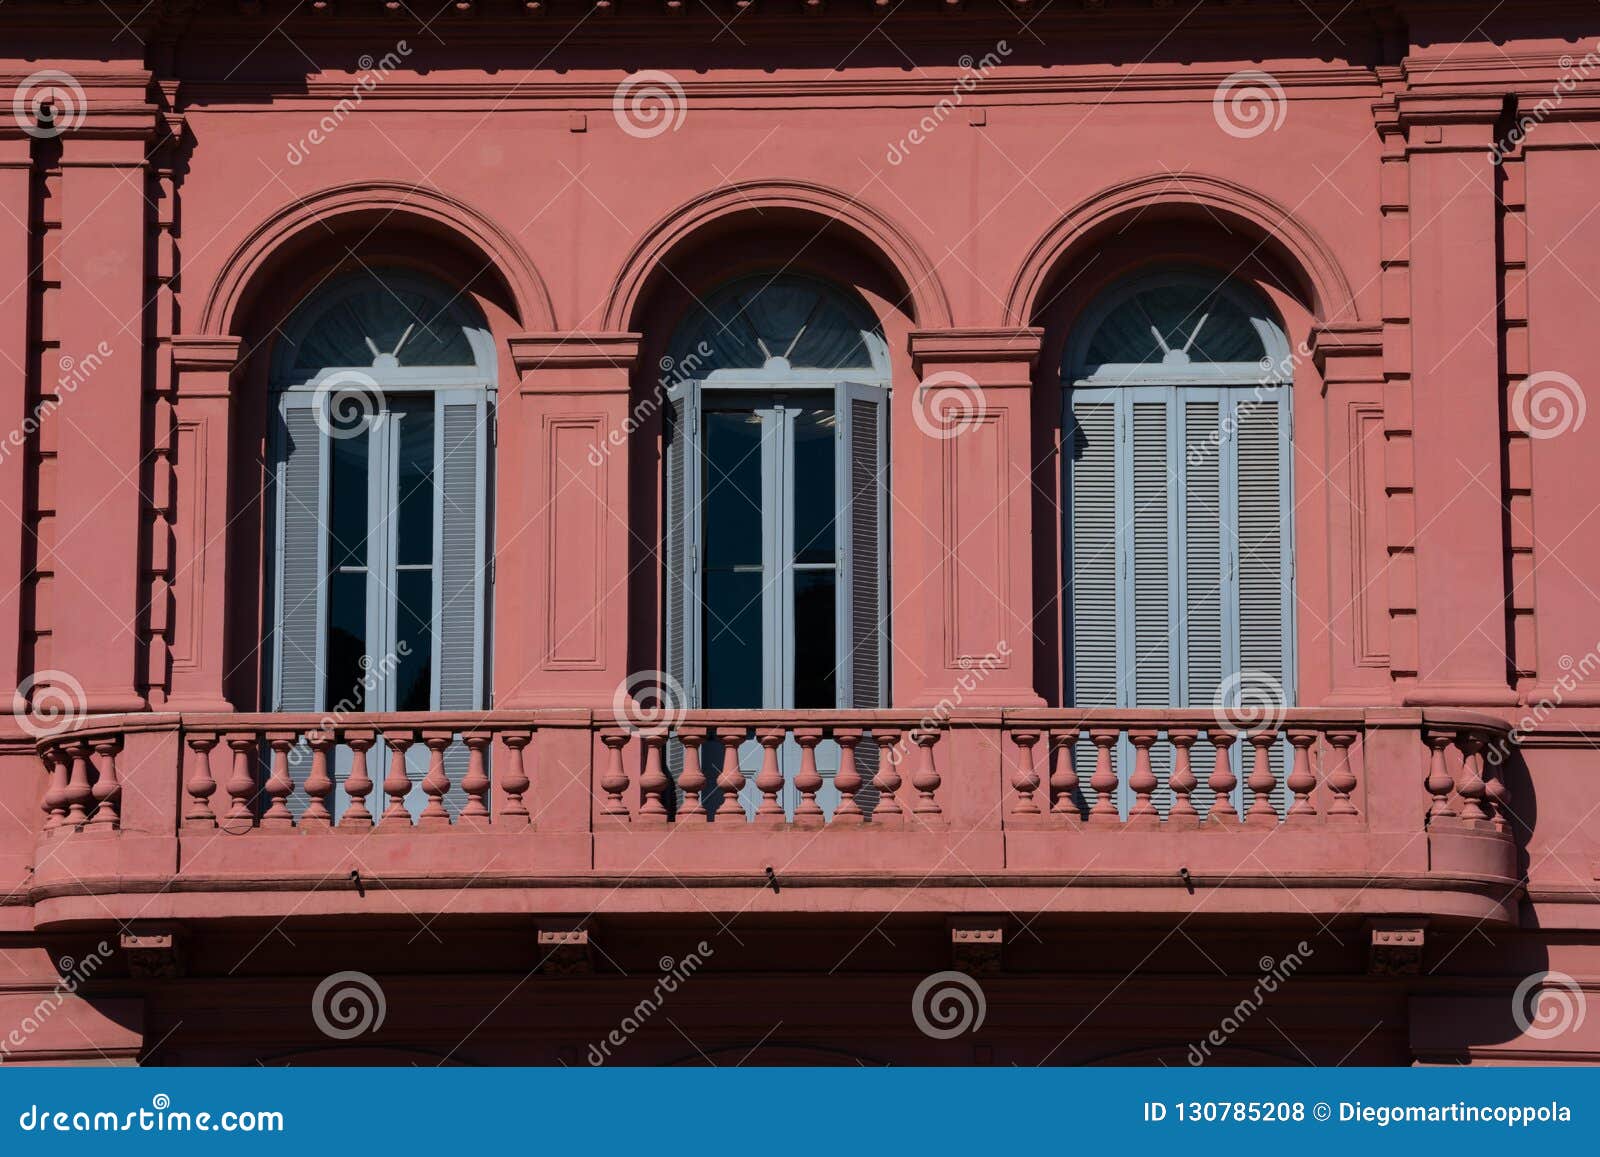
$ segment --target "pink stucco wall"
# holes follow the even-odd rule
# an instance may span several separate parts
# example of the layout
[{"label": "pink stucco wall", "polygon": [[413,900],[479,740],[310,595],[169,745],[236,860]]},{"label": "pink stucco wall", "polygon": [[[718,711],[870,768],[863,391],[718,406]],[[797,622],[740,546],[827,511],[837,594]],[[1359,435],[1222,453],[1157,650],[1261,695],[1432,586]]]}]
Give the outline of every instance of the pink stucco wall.
[{"label": "pink stucco wall", "polygon": [[[157,5],[126,35],[101,14],[6,5],[0,67],[8,92],[51,69],[81,85],[70,130],[41,136],[0,121],[0,425],[26,431],[0,455],[0,657],[0,695],[64,672],[88,715],[127,713],[122,827],[85,853],[39,833],[50,772],[26,727],[0,720],[0,948],[19,1009],[55,982],[48,958],[152,920],[184,941],[183,981],[157,987],[117,962],[31,1050],[40,1058],[140,1055],[173,1062],[321,1055],[291,1017],[261,1035],[193,1027],[223,1001],[299,1010],[304,977],[364,962],[362,943],[384,943],[400,1015],[376,1059],[440,1050],[522,971],[540,913],[606,915],[616,956],[639,961],[744,907],[661,878],[631,903],[566,903],[560,879],[656,875],[648,854],[608,839],[590,799],[606,750],[581,720],[537,733],[534,764],[581,778],[575,803],[535,772],[550,863],[473,890],[498,845],[424,845],[377,856],[371,905],[304,882],[353,866],[306,834],[292,852],[239,839],[196,866],[182,835],[184,731],[228,731],[227,714],[259,710],[266,365],[275,328],[310,286],[361,261],[413,264],[463,288],[488,317],[499,358],[492,680],[498,712],[601,712],[630,672],[660,666],[660,415],[597,466],[585,452],[650,393],[672,326],[696,296],[745,271],[785,266],[853,285],[877,312],[893,357],[892,707],[915,716],[1001,643],[1009,657],[965,702],[971,729],[939,741],[942,800],[971,842],[838,844],[795,854],[826,892],[762,893],[759,870],[791,845],[704,843],[663,869],[758,882],[750,944],[720,958],[724,987],[688,1013],[712,1047],[732,1047],[787,1019],[785,1061],[849,1056],[956,1061],[1180,1057],[1274,945],[1337,930],[1284,1012],[1319,1061],[1356,1042],[1370,1063],[1600,1053],[1591,1036],[1525,1037],[1502,1014],[1518,981],[1544,968],[1600,986],[1593,773],[1600,709],[1593,467],[1600,427],[1528,406],[1528,379],[1582,414],[1600,275],[1600,89],[1584,62],[1600,30],[1581,5],[1526,4],[1492,18],[1434,3],[1360,7],[1323,32],[1304,4],[1056,7],[1029,22],[1031,7],[799,14],[743,8],[724,37],[711,17],[628,9],[606,18],[556,0],[544,16],[486,2],[428,28],[350,4],[326,15],[262,6]],[[1294,356],[1294,477],[1299,706],[1360,719],[1362,829],[1306,832],[1254,885],[1199,832],[1118,830],[1104,860],[989,813],[986,792],[1016,805],[1016,766],[1064,703],[1059,366],[1068,329],[1095,293],[1133,269],[1167,260],[1211,264],[1259,287],[1284,318]],[[896,980],[948,963],[953,916],[1046,913],[1038,944],[1010,924],[992,1037],[935,1052],[890,1014],[835,1018],[817,1009],[901,1002]],[[1496,831],[1452,837],[1429,814],[1427,729],[1519,724]],[[472,1058],[555,1062],[630,1002],[602,967],[557,1013],[524,996]],[[946,369],[977,382],[989,421],[961,440],[918,437],[915,382]],[[777,972],[827,970],[807,938],[848,949],[886,912],[900,948],[875,943],[827,996],[813,976],[772,992]],[[672,74],[667,131],[631,132],[614,94],[641,67]],[[1419,972],[1371,976],[1380,919],[1423,933]],[[1256,125],[1218,97],[1242,71],[1272,81]],[[1237,890],[1210,908],[1175,877],[1178,866],[1208,863]],[[1066,1048],[1020,1011],[1062,991],[1057,1020],[1093,1026]],[[419,910],[442,922],[448,946],[397,931]],[[1296,1060],[1259,1025],[1251,1058]],[[676,1060],[669,1029],[629,1059]],[[630,806],[650,768],[629,745]],[[429,994],[480,968],[442,1010]],[[1174,977],[1194,996],[1158,1015]],[[305,935],[304,954],[250,944]]]}]

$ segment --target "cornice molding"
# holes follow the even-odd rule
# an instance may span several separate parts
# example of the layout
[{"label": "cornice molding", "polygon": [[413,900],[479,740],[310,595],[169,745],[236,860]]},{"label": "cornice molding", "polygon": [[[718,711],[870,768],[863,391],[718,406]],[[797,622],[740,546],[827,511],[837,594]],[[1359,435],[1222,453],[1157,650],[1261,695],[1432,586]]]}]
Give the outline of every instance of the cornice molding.
[{"label": "cornice molding", "polygon": [[513,362],[519,373],[551,369],[600,368],[630,370],[636,362],[643,335],[627,332],[570,332],[566,333],[529,333],[510,336],[507,340]]},{"label": "cornice molding", "polygon": [[185,373],[216,371],[230,372],[238,365],[243,345],[242,339],[234,336],[194,335],[178,335],[170,339],[174,370]]},{"label": "cornice molding", "polygon": [[924,365],[954,363],[1017,363],[1032,367],[1041,351],[1044,330],[1038,327],[1002,327],[998,328],[960,328],[917,330],[909,334],[909,347],[914,365],[919,373]]}]

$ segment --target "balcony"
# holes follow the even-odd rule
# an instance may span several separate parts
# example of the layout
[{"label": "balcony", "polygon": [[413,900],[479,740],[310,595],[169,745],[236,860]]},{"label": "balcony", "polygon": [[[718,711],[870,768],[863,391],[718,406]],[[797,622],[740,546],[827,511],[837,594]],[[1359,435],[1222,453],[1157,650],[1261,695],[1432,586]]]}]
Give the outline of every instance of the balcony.
[{"label": "balcony", "polygon": [[968,710],[935,720],[907,712],[691,712],[660,726],[632,730],[612,713],[583,710],[407,715],[148,714],[92,717],[39,741],[41,814],[30,894],[37,928],[63,928],[104,921],[449,914],[466,916],[883,913],[1043,912],[1070,913],[1413,915],[1511,923],[1519,885],[1506,788],[1487,753],[1510,742],[1505,722],[1458,711],[1389,708],[1360,711],[1293,710],[1271,724],[1222,727],[1209,711]]}]

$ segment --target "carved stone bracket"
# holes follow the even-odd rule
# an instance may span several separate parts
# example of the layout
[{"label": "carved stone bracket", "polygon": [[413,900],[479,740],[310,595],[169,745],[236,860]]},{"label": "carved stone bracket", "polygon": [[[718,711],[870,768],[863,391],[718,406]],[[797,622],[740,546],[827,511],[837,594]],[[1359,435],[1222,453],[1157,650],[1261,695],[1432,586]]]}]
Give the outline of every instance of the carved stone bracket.
[{"label": "carved stone bracket", "polygon": [[955,969],[972,976],[993,975],[999,972],[1002,964],[1003,926],[998,919],[952,920],[950,926],[952,964]]},{"label": "carved stone bracket", "polygon": [[180,937],[176,927],[168,925],[132,925],[120,936],[120,947],[128,962],[129,973],[133,978],[152,979],[173,979],[183,974],[180,946]]},{"label": "carved stone bracket", "polygon": [[1395,920],[1375,919],[1366,923],[1370,938],[1368,973],[1377,976],[1406,976],[1419,974],[1420,970],[1425,936],[1425,924],[1415,920]]},{"label": "carved stone bracket", "polygon": [[590,942],[590,929],[583,925],[569,926],[542,926],[537,931],[538,970],[545,975],[586,975],[593,972],[593,952]]}]

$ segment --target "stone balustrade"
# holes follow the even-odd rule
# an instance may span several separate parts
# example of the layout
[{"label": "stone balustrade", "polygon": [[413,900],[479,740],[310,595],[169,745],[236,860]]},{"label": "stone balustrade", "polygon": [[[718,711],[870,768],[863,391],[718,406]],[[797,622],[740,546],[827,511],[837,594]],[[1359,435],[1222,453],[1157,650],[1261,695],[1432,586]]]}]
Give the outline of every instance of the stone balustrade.
[{"label": "stone balustrade", "polygon": [[1182,904],[1169,889],[1209,881],[1214,889],[1324,887],[1355,902],[1379,879],[1389,899],[1412,880],[1424,911],[1444,904],[1446,876],[1474,895],[1450,910],[1482,919],[1500,919],[1516,886],[1515,808],[1503,770],[1516,761],[1507,724],[1489,715],[1412,707],[1358,711],[1295,709],[1273,720],[1231,721],[1192,710],[971,710],[936,719],[902,711],[802,712],[694,711],[639,727],[612,713],[578,709],[406,715],[149,714],[91,717],[40,741],[39,903],[60,896],[62,919],[76,918],[67,897],[136,888],[180,915],[190,894],[213,889],[312,890],[329,913],[358,901],[322,896],[333,878],[380,879],[392,893],[433,891],[440,907],[532,903],[527,894],[491,900],[478,889],[538,887],[568,906],[584,883],[620,887],[605,903],[702,904],[682,888],[738,888],[799,876],[814,882],[771,903],[854,905],[864,889],[933,902],[939,888],[1045,888],[1018,904]]}]

